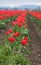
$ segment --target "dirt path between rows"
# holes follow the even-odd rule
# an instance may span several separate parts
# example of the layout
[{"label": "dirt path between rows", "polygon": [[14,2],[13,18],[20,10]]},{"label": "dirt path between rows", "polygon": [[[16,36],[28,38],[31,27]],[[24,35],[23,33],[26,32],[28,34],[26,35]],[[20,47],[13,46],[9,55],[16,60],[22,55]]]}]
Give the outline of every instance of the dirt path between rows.
[{"label": "dirt path between rows", "polygon": [[30,34],[30,44],[31,54],[30,58],[32,63],[32,65],[41,65],[41,40],[38,38],[37,33],[34,26],[34,22],[32,22],[28,21],[28,25],[30,29],[29,36]]},{"label": "dirt path between rows", "polygon": [[0,46],[1,44],[5,34],[5,30],[0,30]]}]

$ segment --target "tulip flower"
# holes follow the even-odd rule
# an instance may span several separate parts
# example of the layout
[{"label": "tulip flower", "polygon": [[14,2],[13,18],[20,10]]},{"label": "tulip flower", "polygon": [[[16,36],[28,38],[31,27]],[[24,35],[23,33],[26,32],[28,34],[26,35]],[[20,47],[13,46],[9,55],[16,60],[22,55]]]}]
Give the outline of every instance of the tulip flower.
[{"label": "tulip flower", "polygon": [[25,39],[24,38],[21,42],[21,43],[24,47],[27,43],[27,40]]},{"label": "tulip flower", "polygon": [[7,30],[11,33],[13,32],[12,29]]},{"label": "tulip flower", "polygon": [[11,25],[12,24],[13,27],[16,23],[15,21],[12,21]]},{"label": "tulip flower", "polygon": [[6,33],[7,36],[9,33],[9,31],[4,32]]},{"label": "tulip flower", "polygon": [[19,34],[21,33],[17,32],[12,35],[15,37],[19,36]]},{"label": "tulip flower", "polygon": [[14,42],[16,40],[12,37],[8,37],[8,41],[10,42]]},{"label": "tulip flower", "polygon": [[21,27],[23,25],[19,23],[18,22],[18,27]]}]

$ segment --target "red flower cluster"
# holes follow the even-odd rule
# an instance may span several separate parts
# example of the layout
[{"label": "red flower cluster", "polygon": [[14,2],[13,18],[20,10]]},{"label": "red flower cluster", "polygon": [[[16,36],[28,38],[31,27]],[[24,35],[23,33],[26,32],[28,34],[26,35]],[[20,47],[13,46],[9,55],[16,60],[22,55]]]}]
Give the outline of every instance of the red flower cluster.
[{"label": "red flower cluster", "polygon": [[[17,25],[20,29],[21,26],[25,26],[25,27],[26,29],[27,25],[26,27],[25,24],[25,18],[24,18],[26,14],[26,11],[22,11],[24,12],[19,16],[15,19],[17,20],[11,22],[12,26]],[[15,31],[17,32],[13,31],[16,33],[13,33],[12,29],[8,29],[10,30],[6,31],[6,35],[9,35],[7,34],[12,33],[13,36],[12,37],[8,37],[8,41],[10,42],[14,42],[15,41],[16,37],[20,35],[20,32]],[[24,37],[21,41],[21,43],[24,47],[26,45],[28,40],[27,37]],[[15,36],[15,39],[14,38]]]},{"label": "red flower cluster", "polygon": [[20,27],[25,24],[24,20],[25,20],[24,16],[26,15],[26,11],[23,12],[25,13],[22,13],[19,17],[18,16],[14,22],[13,20],[11,24],[13,25],[13,26],[17,24],[18,26],[19,27]]},{"label": "red flower cluster", "polygon": [[0,19],[1,20],[5,18],[8,18],[12,16],[16,16],[16,15],[21,13],[23,11],[17,10],[0,10],[0,16],[1,14]]},{"label": "red flower cluster", "polygon": [[32,11],[29,11],[29,13],[33,16],[38,19],[41,19],[41,13]]}]

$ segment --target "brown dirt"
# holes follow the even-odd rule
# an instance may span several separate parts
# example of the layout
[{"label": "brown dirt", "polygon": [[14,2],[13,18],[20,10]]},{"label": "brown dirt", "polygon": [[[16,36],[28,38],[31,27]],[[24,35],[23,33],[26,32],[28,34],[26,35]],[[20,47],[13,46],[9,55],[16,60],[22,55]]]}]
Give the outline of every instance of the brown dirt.
[{"label": "brown dirt", "polygon": [[38,37],[41,39],[41,30],[37,24],[35,22],[34,25],[35,26]]},{"label": "brown dirt", "polygon": [[41,41],[38,36],[36,30],[35,25],[34,27],[34,22],[32,22],[28,21],[28,25],[30,29],[29,36],[30,34],[30,44],[31,54],[30,58],[32,63],[32,65],[41,65]]},{"label": "brown dirt", "polygon": [[4,37],[5,30],[0,30],[0,46],[2,42],[2,41]]}]

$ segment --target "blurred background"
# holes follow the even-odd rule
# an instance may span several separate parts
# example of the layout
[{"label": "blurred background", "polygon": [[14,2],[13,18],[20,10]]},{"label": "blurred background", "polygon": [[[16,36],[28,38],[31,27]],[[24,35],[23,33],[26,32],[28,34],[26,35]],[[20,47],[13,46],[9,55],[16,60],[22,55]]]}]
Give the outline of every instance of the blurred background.
[{"label": "blurred background", "polygon": [[40,12],[41,8],[41,0],[0,0],[0,10],[18,10],[16,9],[21,10],[26,10],[24,9],[29,10],[39,10]]}]

